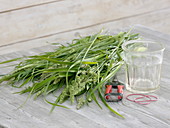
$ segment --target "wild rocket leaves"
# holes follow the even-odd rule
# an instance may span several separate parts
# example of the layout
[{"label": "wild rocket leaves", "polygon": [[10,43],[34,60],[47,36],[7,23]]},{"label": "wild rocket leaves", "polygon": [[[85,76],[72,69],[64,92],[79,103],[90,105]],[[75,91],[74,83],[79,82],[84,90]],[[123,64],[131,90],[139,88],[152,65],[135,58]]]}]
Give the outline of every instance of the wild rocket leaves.
[{"label": "wild rocket leaves", "polygon": [[[104,100],[102,96],[102,88],[104,84],[112,78],[121,67],[123,63],[122,59],[120,55],[122,51],[121,45],[126,41],[133,40],[138,38],[138,34],[130,34],[126,32],[122,32],[116,35],[103,35],[99,33],[94,35],[90,36],[83,37],[79,39],[74,39],[72,43],[71,43],[66,46],[62,45],[56,49],[52,52],[47,52],[40,55],[30,56],[23,58],[18,58],[2,62],[0,64],[8,63],[14,61],[20,60],[21,61],[15,68],[12,72],[0,78],[0,83],[6,81],[14,87],[20,88],[25,87],[22,91],[17,92],[21,94],[25,93],[29,93],[29,95],[34,95],[35,99],[40,96],[44,97],[51,93],[59,92],[58,95],[53,103],[45,98],[45,101],[53,106],[52,111],[55,106],[65,107],[65,106],[60,105],[68,99],[72,104],[76,102],[77,104],[77,109],[78,109],[85,105],[94,100],[97,104],[101,107],[97,99],[97,94],[101,99],[101,100],[106,106],[110,110],[114,113],[120,116],[122,116],[114,111]],[[29,87],[25,85],[31,83]]]}]

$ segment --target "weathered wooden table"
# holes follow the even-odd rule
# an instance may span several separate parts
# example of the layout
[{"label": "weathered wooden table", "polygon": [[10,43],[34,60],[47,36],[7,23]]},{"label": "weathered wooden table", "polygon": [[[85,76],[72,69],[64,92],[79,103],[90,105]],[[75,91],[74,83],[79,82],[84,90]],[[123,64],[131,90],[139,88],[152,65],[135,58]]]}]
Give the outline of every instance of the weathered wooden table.
[{"label": "weathered wooden table", "polygon": [[[40,98],[35,101],[33,99],[29,99],[26,104],[22,108],[17,108],[27,99],[27,94],[20,95],[12,93],[18,91],[18,89],[7,86],[5,84],[1,84],[0,89],[0,128],[89,128],[87,127],[96,128],[145,128],[151,127],[160,128],[170,128],[170,74],[169,76],[170,68],[170,35],[163,34],[159,32],[154,31],[143,26],[137,25],[133,31],[140,33],[144,38],[151,39],[163,42],[166,48],[164,56],[162,71],[161,87],[158,91],[152,94],[159,98],[157,102],[152,103],[148,105],[141,105],[128,101],[124,98],[122,102],[114,103],[110,103],[113,109],[117,111],[125,117],[125,120],[113,114],[103,105],[103,109],[100,109],[94,102],[90,104],[90,106],[86,106],[79,110],[76,110],[74,105],[70,105],[68,101],[64,105],[68,106],[71,109],[66,109],[57,107],[52,114],[49,114],[50,108],[52,106],[46,103]],[[35,45],[33,40],[32,42],[26,43],[23,46],[18,44],[10,46],[0,47],[0,60],[2,61],[13,58],[25,55],[29,55],[36,54],[40,53],[44,51],[49,51],[54,48],[50,46],[42,46],[39,42],[39,48]],[[11,67],[2,67],[6,65],[1,65],[0,72],[2,74],[4,74],[12,69]],[[77,31],[73,31],[68,34],[73,34],[77,33]],[[129,94],[129,92],[125,91],[125,95]],[[52,96],[49,96],[48,99],[52,98]],[[78,31],[81,33],[81,30]],[[64,35],[67,36],[67,33]]]}]

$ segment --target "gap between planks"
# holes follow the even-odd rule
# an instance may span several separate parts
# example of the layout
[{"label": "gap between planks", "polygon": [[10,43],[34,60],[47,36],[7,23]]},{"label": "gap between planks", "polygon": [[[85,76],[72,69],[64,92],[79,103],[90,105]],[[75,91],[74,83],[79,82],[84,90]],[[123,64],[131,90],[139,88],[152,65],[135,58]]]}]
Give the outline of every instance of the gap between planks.
[{"label": "gap between planks", "polygon": [[63,1],[65,0],[53,0],[55,1],[51,1],[37,4],[25,6],[11,9],[3,10],[5,11],[0,11],[0,14],[5,13],[6,13],[19,10],[29,8],[43,5],[48,4],[50,4]]},{"label": "gap between planks", "polygon": [[23,40],[15,42],[9,44],[1,45],[0,48],[3,47],[4,47],[17,44],[30,41],[38,39],[48,38],[46,37],[54,36],[60,34],[67,33],[72,31],[83,30],[81,29],[86,29],[97,26],[104,24],[110,23],[112,22],[121,21],[133,18],[147,15],[160,12],[161,11],[169,10],[170,12],[170,7],[167,8],[165,8],[154,11],[150,11],[139,14],[134,15],[130,16],[128,16],[112,20],[105,21],[100,23],[93,24],[82,27],[71,29],[64,31],[59,32],[51,34],[49,34],[41,36],[38,37],[25,40]]},{"label": "gap between planks", "polygon": [[[165,0],[153,3],[154,0],[151,0],[147,2],[143,2],[139,0],[135,0],[127,1],[125,0],[112,2],[111,0],[107,0],[103,2],[99,0],[91,1],[90,0],[86,1],[78,1],[74,2],[74,1],[66,1],[50,4],[46,4],[38,7],[34,7],[16,11],[12,11],[8,13],[1,14],[1,30],[2,34],[1,39],[1,44],[9,44],[14,42],[23,41],[28,39],[32,39],[34,38],[56,33],[73,29],[78,28],[84,27],[96,24],[100,24],[106,22],[110,20],[121,18],[133,15],[156,10],[163,8],[169,7],[169,1]],[[11,31],[6,31],[9,27]],[[150,20],[154,20],[151,17]],[[160,22],[164,23],[165,21]],[[149,5],[152,4],[152,6]],[[145,19],[148,20],[150,19]]]}]

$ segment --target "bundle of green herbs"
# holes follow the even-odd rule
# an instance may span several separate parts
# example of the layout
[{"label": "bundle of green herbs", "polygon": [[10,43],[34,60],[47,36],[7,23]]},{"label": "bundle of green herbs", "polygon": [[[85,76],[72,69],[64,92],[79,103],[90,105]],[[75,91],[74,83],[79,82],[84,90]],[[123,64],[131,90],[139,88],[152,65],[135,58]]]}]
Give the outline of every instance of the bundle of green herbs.
[{"label": "bundle of green herbs", "polygon": [[[101,107],[98,101],[97,95],[110,111],[122,117],[124,117],[115,111],[108,105],[103,97],[103,93],[102,88],[104,84],[112,78],[121,67],[123,65],[123,61],[121,55],[122,51],[121,45],[126,41],[130,40],[134,40],[138,38],[138,34],[132,34],[129,32],[121,32],[116,35],[111,35],[98,33],[90,36],[82,37],[78,39],[74,39],[71,43],[66,46],[62,45],[60,46],[52,52],[46,52],[39,55],[29,56],[21,58],[18,58],[2,62],[1,64],[10,62],[22,59],[20,63],[16,65],[14,70],[10,73],[0,78],[0,83],[7,81],[11,86],[20,88],[25,86],[22,91],[17,92],[21,94],[25,93],[29,93],[29,96],[34,95],[36,99],[39,95],[44,97],[53,92],[59,91],[60,93],[56,99],[53,103],[47,100],[44,100],[49,104],[53,105],[52,110],[56,107],[54,106],[66,107],[60,104],[68,100],[73,104],[75,101],[77,104],[77,109],[81,108],[83,105],[87,104],[92,101],[94,101]],[[25,85],[31,83],[29,87]],[[17,83],[21,83],[20,85]]]}]

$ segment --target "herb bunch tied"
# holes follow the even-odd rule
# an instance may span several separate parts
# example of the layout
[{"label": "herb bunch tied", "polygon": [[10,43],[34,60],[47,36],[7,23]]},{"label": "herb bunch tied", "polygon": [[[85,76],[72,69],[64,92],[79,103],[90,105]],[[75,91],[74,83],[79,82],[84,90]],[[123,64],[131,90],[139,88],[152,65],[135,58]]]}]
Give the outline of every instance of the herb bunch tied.
[{"label": "herb bunch tied", "polygon": [[[84,105],[92,101],[94,101],[101,107],[96,96],[98,96],[105,105],[114,113],[122,117],[124,117],[118,113],[111,108],[105,101],[103,97],[103,92],[102,88],[104,84],[112,78],[121,67],[123,65],[123,61],[121,55],[122,51],[121,45],[126,41],[130,40],[134,40],[138,38],[138,34],[131,34],[128,32],[121,32],[116,35],[110,35],[98,33],[90,36],[82,37],[78,39],[74,39],[72,43],[71,43],[66,46],[62,45],[57,48],[52,52],[46,52],[39,55],[29,56],[6,61],[0,63],[6,63],[20,59],[22,59],[22,61],[16,65],[14,70],[10,73],[0,78],[0,83],[6,81],[14,87],[23,88],[23,90],[17,93],[23,94],[24,93],[29,93],[29,95],[34,95],[35,99],[39,96],[45,97],[49,94],[57,91],[59,95],[58,95],[53,103],[45,99],[45,101],[53,106],[52,109],[53,110],[55,106],[66,107],[61,104],[67,100],[70,100],[71,104],[76,102],[78,110]],[[31,83],[29,87],[25,85]],[[25,88],[22,87],[25,86]]]}]

